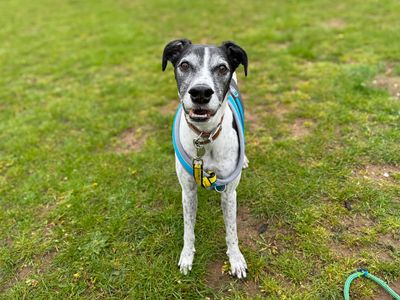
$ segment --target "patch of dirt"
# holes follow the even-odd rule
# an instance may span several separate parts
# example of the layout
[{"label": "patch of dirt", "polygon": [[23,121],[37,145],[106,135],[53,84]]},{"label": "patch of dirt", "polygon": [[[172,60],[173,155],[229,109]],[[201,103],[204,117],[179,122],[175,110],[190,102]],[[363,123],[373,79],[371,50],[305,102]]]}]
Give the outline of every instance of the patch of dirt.
[{"label": "patch of dirt", "polygon": [[173,115],[176,111],[179,104],[180,103],[176,100],[172,100],[167,103],[159,108],[160,113],[164,116],[166,116]]},{"label": "patch of dirt", "polygon": [[346,23],[344,20],[336,18],[332,19],[331,19],[326,22],[325,25],[327,28],[336,29],[341,29],[345,28],[347,24]]},{"label": "patch of dirt", "polygon": [[264,128],[265,124],[262,121],[263,117],[268,115],[272,115],[276,117],[280,120],[284,119],[285,114],[289,113],[293,109],[287,105],[281,103],[277,103],[272,107],[268,107],[261,105],[256,106],[247,108],[245,112],[246,119],[250,126],[252,131],[256,131],[260,129]]},{"label": "patch of dirt", "polygon": [[359,250],[358,248],[354,247],[350,247],[341,243],[336,242],[332,242],[330,245],[330,248],[337,258],[350,257],[354,257],[352,256],[356,255]]},{"label": "patch of dirt", "polygon": [[334,254],[337,259],[348,258],[355,259],[359,259],[354,265],[355,268],[366,267],[364,259],[360,255],[361,252],[365,251],[373,253],[376,259],[383,261],[390,262],[395,259],[391,256],[390,250],[384,248],[379,246],[361,246],[351,245],[353,246],[343,244],[338,242],[331,242],[330,245],[331,252]]},{"label": "patch of dirt", "polygon": [[400,76],[397,76],[393,74],[393,66],[389,65],[386,69],[385,73],[383,74],[378,75],[373,79],[372,84],[375,87],[388,90],[391,96],[397,99],[400,99]]},{"label": "patch of dirt", "polygon": [[257,283],[253,281],[244,281],[242,284],[242,288],[248,296],[254,296],[259,295],[260,291],[259,287]]},{"label": "patch of dirt", "polygon": [[32,266],[25,264],[18,269],[14,277],[14,278],[7,282],[2,286],[0,286],[0,293],[10,288],[18,282],[20,281],[24,281],[34,273],[34,270]]},{"label": "patch of dirt", "polygon": [[[373,227],[375,225],[373,221],[368,218],[358,214],[351,215],[353,216],[346,217],[342,220],[340,226],[337,228],[333,228],[333,232],[341,234],[353,234],[358,236],[362,235],[364,230],[369,227]],[[337,258],[347,257],[349,258],[353,258],[359,254],[360,250],[360,246],[356,245],[346,245],[338,241],[332,240],[330,247],[335,255],[336,254]]]},{"label": "patch of dirt", "polygon": [[224,265],[222,260],[218,260],[220,261],[214,261],[209,263],[207,267],[206,279],[205,279],[208,286],[213,289],[217,291],[222,291],[227,285],[230,281],[230,277],[228,273],[224,271]]},{"label": "patch of dirt", "polygon": [[291,132],[292,136],[296,139],[302,138],[310,134],[311,130],[315,125],[314,122],[308,119],[304,119],[300,118],[302,119],[298,119],[292,124],[291,128]]},{"label": "patch of dirt", "polygon": [[277,118],[282,119],[284,118],[285,114],[291,112],[291,108],[287,105],[286,105],[279,103],[274,107],[273,113]]},{"label": "patch of dirt", "polygon": [[244,206],[239,206],[237,213],[237,224],[239,244],[240,245],[242,244],[254,250],[258,249],[257,248],[256,241],[258,238],[258,230],[257,232],[258,227],[262,222],[258,219],[251,216],[250,209]]},{"label": "patch of dirt", "polygon": [[374,227],[376,223],[367,216],[360,214],[355,214],[350,216],[346,216],[342,221],[342,225],[345,230],[349,230],[353,232],[359,232],[363,231],[363,229],[370,227]]},{"label": "patch of dirt", "polygon": [[[56,250],[54,249],[47,252],[41,257],[35,256],[33,260],[34,264],[24,264],[17,270],[13,279],[12,279],[2,287],[0,287],[0,292],[8,289],[15,285],[18,282],[26,281],[25,282],[29,281],[29,277],[30,277],[36,273],[42,273],[46,272],[49,268],[56,254]],[[37,284],[37,281],[34,280],[28,284]]]},{"label": "patch of dirt", "polygon": [[59,204],[60,203],[54,202],[52,203],[47,203],[44,205],[42,207],[39,212],[39,217],[42,218],[46,216],[56,208]]},{"label": "patch of dirt", "polygon": [[144,126],[146,127],[132,128],[128,129],[121,133],[117,138],[116,146],[113,148],[114,152],[121,154],[125,154],[133,152],[139,152],[143,147],[148,137],[149,133],[153,128],[150,126]]},{"label": "patch of dirt", "polygon": [[230,276],[227,269],[228,263],[227,267],[223,265],[225,264],[221,261],[214,261],[209,263],[207,267],[206,280],[207,285],[211,288],[216,291],[228,293],[229,289],[230,283],[237,285],[240,290],[245,292],[249,296],[253,296],[258,295],[260,291],[257,283],[251,280],[245,279],[247,280],[237,280]]},{"label": "patch of dirt", "polygon": [[[396,251],[396,249],[400,249],[400,233],[389,233],[385,234],[377,234],[378,241],[370,245],[356,244],[352,245],[348,245],[335,240],[332,240],[329,247],[338,259],[345,257],[348,258],[355,258],[359,257],[360,253],[365,250],[366,251],[373,254],[377,259],[385,261],[393,261],[392,252]],[[368,230],[376,225],[375,222],[368,217],[360,214],[356,214],[352,216],[344,218],[341,223],[340,227],[332,230],[334,236],[336,233],[358,237],[361,237],[366,234]],[[360,256],[360,262],[354,267],[364,267],[363,262]]]},{"label": "patch of dirt", "polygon": [[13,243],[13,239],[11,237],[7,237],[4,241],[5,246],[10,248],[11,246],[12,248]]},{"label": "patch of dirt", "polygon": [[52,263],[57,252],[55,251],[57,250],[52,250],[42,255],[44,256],[39,259],[39,272],[43,273],[47,271]]},{"label": "patch of dirt", "polygon": [[256,218],[251,215],[249,208],[242,206],[238,207],[237,220],[238,232],[239,246],[244,246],[260,253],[261,254],[265,251],[267,251],[274,255],[276,255],[284,249],[291,236],[296,235],[290,228],[284,228],[282,224],[275,224],[273,220],[264,220],[260,218]]},{"label": "patch of dirt", "polygon": [[378,243],[384,247],[392,251],[396,251],[396,250],[400,251],[400,230],[397,231],[399,232],[393,232],[379,235]]},{"label": "patch of dirt", "polygon": [[251,131],[256,131],[261,128],[262,128],[262,125],[260,119],[260,115],[257,109],[251,108],[250,108],[245,111],[245,117],[248,124],[250,125]]},{"label": "patch of dirt", "polygon": [[30,276],[34,273],[34,268],[31,266],[25,264],[18,270],[16,274],[16,278],[15,281],[22,281],[29,277]]},{"label": "patch of dirt", "polygon": [[400,168],[399,166],[387,165],[368,165],[361,169],[354,172],[356,176],[357,177],[366,179],[378,182],[391,181],[396,181],[397,176],[400,176]]},{"label": "patch of dirt", "polygon": [[[393,298],[382,288],[380,288],[379,291],[373,299],[378,300],[393,300]],[[389,282],[389,286],[398,294],[400,294],[400,278],[393,282]]]}]

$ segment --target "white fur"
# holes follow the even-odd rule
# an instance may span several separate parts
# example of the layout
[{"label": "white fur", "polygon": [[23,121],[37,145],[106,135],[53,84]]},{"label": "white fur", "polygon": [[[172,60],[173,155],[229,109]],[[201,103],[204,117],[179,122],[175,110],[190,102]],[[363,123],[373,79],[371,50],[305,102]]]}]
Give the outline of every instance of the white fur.
[{"label": "white fur", "polygon": [[[219,111],[201,128],[196,124],[199,129],[207,131],[217,126],[223,114],[224,116],[221,133],[215,141],[209,144],[205,145],[206,153],[203,158],[205,170],[214,170],[218,176],[227,177],[235,168],[237,163],[239,152],[239,143],[236,131],[232,126],[233,116],[231,110],[227,104],[229,100],[225,99]],[[191,270],[195,251],[195,240],[194,229],[196,220],[197,204],[197,186],[192,175],[188,174],[181,165],[176,157],[176,170],[182,190],[182,200],[184,220],[184,244],[178,264],[182,273],[186,274]],[[226,231],[226,235],[227,253],[231,267],[231,274],[240,278],[245,278],[246,274],[247,264],[239,248],[238,242],[236,220],[237,209],[236,198],[236,189],[240,180],[240,174],[234,181],[228,184],[225,191],[221,193],[221,203]],[[196,155],[196,150],[193,144],[193,140],[197,135],[189,128],[183,115],[180,124],[180,140],[185,151],[192,157]],[[236,81],[235,73],[233,79]],[[247,158],[244,160],[248,163]]]},{"label": "white fur", "polygon": [[[184,56],[181,60],[189,61],[193,65],[199,68],[199,71],[196,76],[191,82],[185,94],[183,95],[179,95],[181,99],[186,110],[190,110],[195,106],[192,101],[190,95],[188,91],[193,87],[197,85],[205,85],[209,86],[213,91],[215,88],[214,83],[212,79],[210,68],[210,60],[215,60],[215,58],[211,57],[208,48],[205,48],[204,51],[203,64],[200,66],[199,59],[196,55],[190,54]],[[200,125],[204,131],[210,131],[216,127],[222,115],[221,109],[219,110],[213,119],[206,123],[200,124]],[[211,97],[211,101],[207,104],[206,108],[212,111],[216,111],[220,105],[220,101],[215,93]],[[196,127],[199,127],[197,123],[196,122]],[[181,72],[179,68],[177,72]],[[216,118],[218,114],[219,118]]]}]

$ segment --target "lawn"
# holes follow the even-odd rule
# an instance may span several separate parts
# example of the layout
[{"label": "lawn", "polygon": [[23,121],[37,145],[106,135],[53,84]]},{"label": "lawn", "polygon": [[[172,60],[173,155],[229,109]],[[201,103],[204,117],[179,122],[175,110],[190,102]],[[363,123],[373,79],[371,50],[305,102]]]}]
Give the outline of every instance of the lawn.
[{"label": "lawn", "polygon": [[[355,268],[364,267],[400,290],[400,2],[368,0],[334,1],[323,0],[249,1],[215,1],[103,0],[97,1],[3,0],[0,6],[0,299],[341,299],[344,280]],[[219,44],[225,40],[234,40],[247,51],[249,58],[249,77],[244,77],[242,67],[238,71],[239,85],[245,101],[247,150],[251,166],[244,171],[238,191],[240,245],[249,265],[249,275],[245,282],[230,278],[227,271],[223,220],[218,193],[200,191],[196,231],[196,256],[192,272],[187,276],[180,275],[177,263],[182,245],[183,225],[180,188],[175,175],[173,150],[170,136],[174,111],[178,104],[172,67],[161,73],[161,55],[165,44],[174,38],[188,37],[195,43]],[[384,299],[381,291],[369,281],[359,279],[352,287],[353,299]]]}]

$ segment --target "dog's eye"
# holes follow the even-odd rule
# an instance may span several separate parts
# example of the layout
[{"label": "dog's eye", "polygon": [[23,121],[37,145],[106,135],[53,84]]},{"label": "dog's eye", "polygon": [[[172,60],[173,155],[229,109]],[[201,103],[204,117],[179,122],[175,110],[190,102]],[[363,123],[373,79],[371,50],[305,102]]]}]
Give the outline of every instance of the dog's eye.
[{"label": "dog's eye", "polygon": [[226,66],[224,65],[219,65],[217,68],[217,70],[220,75],[224,75],[226,74],[228,70]]},{"label": "dog's eye", "polygon": [[179,67],[182,72],[187,72],[190,68],[190,67],[189,63],[185,62],[182,62]]}]

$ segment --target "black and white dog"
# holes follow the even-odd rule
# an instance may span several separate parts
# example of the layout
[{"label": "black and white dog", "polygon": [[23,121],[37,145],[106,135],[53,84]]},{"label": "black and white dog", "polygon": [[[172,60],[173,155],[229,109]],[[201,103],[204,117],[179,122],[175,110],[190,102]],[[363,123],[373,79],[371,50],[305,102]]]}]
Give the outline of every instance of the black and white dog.
[{"label": "black and white dog", "polygon": [[[205,168],[214,171],[216,175],[222,178],[226,177],[234,171],[239,159],[239,138],[232,111],[229,107],[227,97],[231,81],[237,82],[235,70],[242,63],[246,76],[248,63],[247,54],[241,47],[232,42],[224,42],[220,47],[208,45],[196,45],[185,39],[171,41],[165,47],[162,60],[162,70],[164,71],[169,60],[173,65],[178,89],[178,94],[182,104],[184,112],[181,117],[179,128],[179,138],[185,152],[191,157],[196,157],[198,153],[193,141],[200,136],[209,138],[211,134],[214,139],[206,139],[210,142],[203,144],[205,152],[202,156]],[[184,221],[184,244],[178,264],[182,273],[186,274],[191,270],[195,251],[194,243],[195,239],[194,231],[197,207],[197,185],[194,177],[185,170],[179,160],[176,157],[176,171],[182,190],[182,198]],[[237,210],[236,197],[236,188],[240,182],[240,174],[227,185],[221,195],[221,203],[226,230],[227,253],[231,268],[231,274],[240,278],[246,278],[247,264],[239,248],[238,241],[236,219]],[[249,161],[244,156],[243,167],[247,167]]]}]

